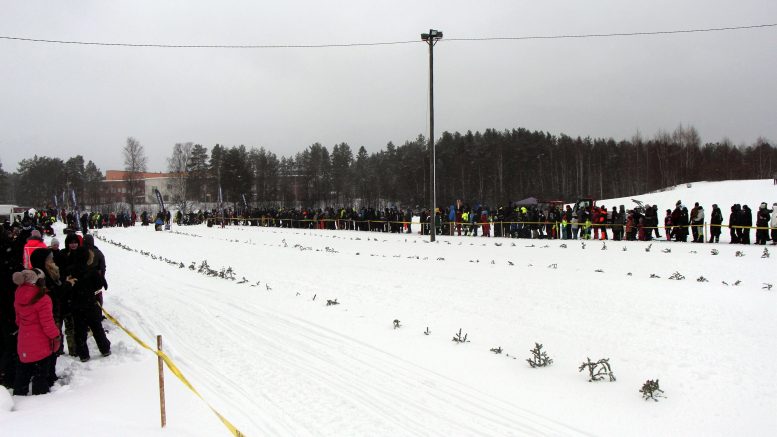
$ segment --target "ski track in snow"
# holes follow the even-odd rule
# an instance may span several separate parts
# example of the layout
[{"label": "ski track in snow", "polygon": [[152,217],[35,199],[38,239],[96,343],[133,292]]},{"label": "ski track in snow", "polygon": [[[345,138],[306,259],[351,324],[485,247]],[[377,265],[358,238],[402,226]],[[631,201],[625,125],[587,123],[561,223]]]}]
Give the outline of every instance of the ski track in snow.
[{"label": "ski track in snow", "polygon": [[[481,386],[482,375],[460,380],[450,370],[431,367],[388,341],[383,348],[375,337],[375,320],[388,324],[388,312],[418,326],[430,324],[446,339],[466,322],[489,330],[476,335],[511,342],[516,327],[579,349],[574,354],[555,345],[553,357],[579,362],[585,354],[611,354],[616,374],[649,365],[670,370],[673,376],[661,378],[681,393],[701,384],[758,385],[760,375],[770,372],[767,362],[750,362],[745,370],[739,353],[758,351],[770,335],[741,323],[742,314],[753,310],[750,300],[773,301],[760,287],[760,281],[773,280],[774,270],[767,268],[748,269],[741,287],[723,287],[718,281],[738,272],[732,265],[775,265],[772,259],[759,259],[760,247],[715,245],[721,255],[708,254],[711,245],[675,244],[656,240],[650,253],[645,242],[608,242],[606,252],[600,242],[588,241],[584,250],[578,241],[549,241],[442,237],[438,244],[426,244],[417,236],[240,227],[221,229],[190,227],[182,235],[139,229],[100,230],[99,235],[188,265],[206,258],[213,269],[232,266],[238,279],[244,275],[250,283],[242,284],[208,277],[100,242],[109,259],[124,259],[124,269],[111,269],[111,281],[122,283],[122,292],[108,293],[110,305],[148,337],[163,332],[169,353],[208,400],[249,435],[573,435],[597,428],[584,419],[559,422],[529,410],[525,398],[542,386],[531,379],[522,403],[506,398],[504,391]],[[745,393],[712,390],[705,395],[725,405],[746,401]],[[712,334],[722,346],[739,352],[704,349],[703,345]],[[489,277],[487,291],[461,280]],[[694,309],[711,296],[727,304]],[[682,270],[687,280],[674,282],[667,279],[674,270]],[[775,392],[774,378],[765,381],[762,395]],[[494,317],[500,310],[520,310],[515,317]],[[773,307],[763,306],[757,320],[775,314]],[[337,297],[343,305],[324,308],[324,300]],[[644,337],[643,330],[656,330],[659,338]],[[711,283],[696,283],[695,276],[707,275]],[[446,300],[441,290],[451,290],[457,296]],[[746,257],[733,258],[734,249],[746,251]],[[542,320],[549,312],[554,313],[552,325]],[[659,272],[662,279],[647,279],[651,272]],[[428,280],[430,267],[441,271]],[[621,378],[645,381],[643,369],[638,377]],[[558,282],[558,290],[548,289],[548,282]],[[465,363],[473,352],[461,350]],[[561,399],[562,409],[575,400]],[[597,282],[616,285],[596,289]],[[579,330],[585,332],[578,338],[568,338]],[[731,298],[735,292],[749,301]],[[148,273],[157,275],[149,285]]]},{"label": "ski track in snow", "polygon": [[[109,290],[105,293],[106,309],[150,345],[162,333],[165,350],[206,400],[246,435],[331,436],[462,436],[559,435],[643,436],[666,435],[699,436],[772,435],[777,427],[777,377],[772,368],[777,359],[777,289],[766,291],[763,284],[777,285],[777,249],[767,246],[773,256],[762,259],[763,246],[648,242],[531,240],[440,236],[435,244],[418,235],[244,227],[174,227],[171,233],[138,226],[128,229],[99,229],[99,236],[176,262],[175,266],[98,240],[107,257]],[[58,363],[60,379],[50,396],[13,397],[14,411],[0,411],[1,435],[102,435],[109,426],[113,435],[228,436],[227,430],[196,396],[167,372],[168,427],[160,432],[157,416],[156,359],[106,321],[114,354],[85,363],[64,356]],[[667,209],[680,199],[689,207],[697,200],[707,208],[717,201],[727,219],[731,203],[755,205],[775,198],[772,180],[688,184],[633,198]],[[577,369],[584,359],[609,358],[618,381],[593,383]],[[535,342],[542,343],[554,363],[549,368],[531,369],[525,361]],[[667,397],[658,402],[644,401],[638,391],[646,379],[659,379]],[[188,268],[205,260],[217,271],[232,266],[237,281],[208,277]],[[460,330],[469,335],[467,344],[452,343],[451,336]],[[608,205],[634,205],[630,197],[599,202]],[[326,299],[337,299],[340,305],[326,306]],[[668,280],[675,271],[686,279]],[[729,242],[725,228],[720,243]],[[488,352],[499,345],[503,354]]]},{"label": "ski track in snow", "polygon": [[[145,297],[133,296],[132,303],[116,298],[121,314],[155,321],[156,329],[165,333],[166,343],[176,345],[171,355],[186,374],[196,375],[206,399],[216,398],[231,411],[240,411],[244,419],[251,422],[243,431],[254,430],[260,435],[336,435],[345,430],[352,435],[565,435],[584,434],[571,428],[520,409],[472,388],[380,350],[361,341],[299,318],[265,310],[256,305],[246,305],[240,297],[214,296],[213,291],[202,286],[168,283],[155,284],[154,290],[180,290],[183,294],[161,293]],[[213,280],[191,273],[194,281]],[[174,313],[156,312],[155,308],[175,309]],[[142,311],[132,310],[141,304],[146,301]],[[155,262],[139,258],[137,262]],[[273,418],[262,422],[261,417]]]}]

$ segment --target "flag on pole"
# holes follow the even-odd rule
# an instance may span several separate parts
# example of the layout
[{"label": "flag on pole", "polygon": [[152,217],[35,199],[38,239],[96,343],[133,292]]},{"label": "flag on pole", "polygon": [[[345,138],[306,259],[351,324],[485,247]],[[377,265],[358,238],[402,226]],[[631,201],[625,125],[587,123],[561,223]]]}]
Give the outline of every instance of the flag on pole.
[{"label": "flag on pole", "polygon": [[154,190],[157,199],[160,206],[160,210],[163,211],[165,211],[165,207],[160,191],[157,189]]},{"label": "flag on pole", "polygon": [[71,197],[73,202],[74,218],[76,229],[76,230],[81,231],[80,215],[79,212],[78,207],[75,190],[73,188],[71,191]]}]

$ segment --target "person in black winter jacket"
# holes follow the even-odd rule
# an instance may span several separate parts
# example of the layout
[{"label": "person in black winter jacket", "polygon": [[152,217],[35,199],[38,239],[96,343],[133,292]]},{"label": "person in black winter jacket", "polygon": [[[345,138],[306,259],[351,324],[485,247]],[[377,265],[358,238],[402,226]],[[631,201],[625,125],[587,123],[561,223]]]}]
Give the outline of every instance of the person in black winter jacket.
[{"label": "person in black winter jacket", "polygon": [[102,286],[102,279],[99,274],[97,258],[93,250],[83,247],[74,252],[68,271],[78,281],[73,285],[71,307],[75,324],[75,341],[76,351],[82,362],[88,361],[91,356],[86,342],[88,331],[91,331],[100,351],[104,357],[111,354],[109,341],[106,336],[101,323],[102,314],[95,294]]},{"label": "person in black winter jacket", "polygon": [[[96,257],[97,267],[97,272],[99,273],[102,284],[102,288],[106,290],[108,289],[108,285],[105,278],[106,268],[105,256],[104,255],[99,248],[94,245],[94,238],[91,234],[84,236],[84,246],[85,248],[93,251]],[[102,307],[103,303],[103,294],[101,290],[97,295],[98,302]]]},{"label": "person in black winter jacket", "polygon": [[718,244],[721,233],[721,225],[723,221],[722,213],[720,209],[717,204],[713,204],[712,209],[710,220],[711,220],[710,233],[711,234],[709,242],[712,243],[714,242]]},{"label": "person in black winter jacket", "polygon": [[[58,254],[55,253],[55,261],[60,271],[60,277],[63,278],[74,276],[71,270],[76,264],[76,259],[81,248],[80,241],[78,235],[74,233],[70,233],[66,236],[64,249],[60,250]],[[68,347],[68,352],[70,356],[77,356],[75,338],[75,323],[70,303],[72,299],[72,291],[67,300],[62,307],[61,314],[63,319],[64,329],[63,333]]]},{"label": "person in black winter jacket", "polygon": [[15,320],[14,297],[16,286],[12,280],[13,273],[22,270],[22,254],[14,240],[15,231],[13,227],[3,225],[0,235],[0,384],[9,388],[13,387],[16,371],[16,364],[18,360],[17,349],[17,335],[18,327]]},{"label": "person in black winter jacket", "polygon": [[679,201],[677,201],[675,209],[672,214],[673,232],[676,239],[675,241],[680,241],[687,242],[688,233],[689,217],[687,208]]},{"label": "person in black winter jacket", "polygon": [[752,218],[752,212],[747,205],[743,205],[740,214],[740,223],[743,228],[741,228],[742,233],[741,242],[743,244],[750,244],[750,226],[751,228],[753,223]]},{"label": "person in black winter jacket", "polygon": [[730,244],[736,244],[741,242],[741,230],[737,226],[741,226],[740,219],[740,204],[736,204],[732,205],[729,220],[730,240]]},{"label": "person in black winter jacket", "polygon": [[762,202],[757,212],[756,221],[756,227],[758,228],[756,231],[756,244],[765,245],[769,238],[769,229],[768,229],[770,217],[772,210],[767,209],[767,202]]},{"label": "person in black winter jacket", "polygon": [[656,239],[657,238],[661,238],[661,234],[659,232],[658,205],[653,205],[652,208],[651,217],[651,221],[650,226],[652,226],[655,232]]}]

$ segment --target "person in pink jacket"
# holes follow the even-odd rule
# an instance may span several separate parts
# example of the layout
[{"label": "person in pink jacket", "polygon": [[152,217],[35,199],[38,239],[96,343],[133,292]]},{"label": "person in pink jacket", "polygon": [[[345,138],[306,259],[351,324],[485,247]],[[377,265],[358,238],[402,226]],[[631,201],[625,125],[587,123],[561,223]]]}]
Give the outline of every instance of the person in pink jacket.
[{"label": "person in pink jacket", "polygon": [[50,297],[46,293],[44,273],[38,269],[13,273],[13,280],[17,287],[15,294],[14,306],[16,315],[16,322],[19,327],[17,349],[19,359],[14,384],[14,395],[27,395],[32,381],[32,395],[48,393],[53,382],[50,377],[51,373],[51,360],[53,353],[59,349],[60,333],[53,319],[52,302]]}]

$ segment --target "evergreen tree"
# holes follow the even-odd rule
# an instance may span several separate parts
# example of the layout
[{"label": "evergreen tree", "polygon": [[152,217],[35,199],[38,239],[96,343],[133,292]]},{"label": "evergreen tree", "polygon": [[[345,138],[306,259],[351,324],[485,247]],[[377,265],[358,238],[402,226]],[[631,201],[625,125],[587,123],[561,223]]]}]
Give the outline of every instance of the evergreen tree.
[{"label": "evergreen tree", "polygon": [[280,162],[275,154],[267,151],[262,147],[259,149],[250,149],[249,156],[254,177],[254,192],[261,205],[267,206],[269,202],[277,200],[280,169]]},{"label": "evergreen tree", "polygon": [[332,188],[334,192],[334,199],[338,204],[343,205],[349,204],[352,198],[351,190],[349,185],[351,178],[350,174],[352,165],[354,160],[350,146],[346,143],[342,143],[334,146],[331,156],[331,160]]},{"label": "evergreen tree", "polygon": [[279,170],[280,177],[279,190],[279,199],[284,206],[297,206],[301,199],[300,196],[298,179],[300,179],[297,170],[297,166],[294,157],[282,157],[280,161]]},{"label": "evergreen tree", "polygon": [[100,198],[102,181],[103,181],[103,177],[102,173],[90,159],[87,163],[84,169],[84,201],[88,204],[95,206],[99,204],[101,200]]},{"label": "evergreen tree", "polygon": [[[225,149],[221,160],[221,178],[222,194],[224,202],[231,202],[237,206],[242,202],[242,194],[250,195],[253,180],[248,153],[243,145]],[[215,155],[215,147],[212,157]]]},{"label": "evergreen tree", "polygon": [[[208,169],[208,180],[206,184],[208,187],[207,193],[212,193],[212,201],[218,201],[218,191],[222,181],[222,163],[225,149],[217,143],[212,149]],[[222,188],[222,198],[223,196],[223,186]],[[222,200],[227,201],[224,197]]]},{"label": "evergreen tree", "polygon": [[65,185],[69,190],[75,190],[78,199],[84,201],[85,172],[83,156],[78,155],[65,161],[64,169]]},{"label": "evergreen tree", "polygon": [[8,174],[3,170],[2,166],[2,162],[0,162],[0,203],[8,203]]},{"label": "evergreen tree", "polygon": [[36,154],[33,158],[20,161],[18,171],[18,181],[15,187],[16,191],[15,196],[17,202],[23,205],[43,207],[52,203],[54,194],[60,192],[65,185],[65,164],[60,158],[38,157]]},{"label": "evergreen tree", "polygon": [[209,166],[208,163],[209,159],[207,149],[200,144],[196,144],[192,147],[190,157],[186,169],[188,176],[188,181],[186,187],[187,195],[187,199],[197,201],[205,201],[205,197]]},{"label": "evergreen tree", "polygon": [[369,205],[371,200],[372,194],[368,185],[369,167],[369,156],[364,146],[361,146],[358,151],[354,164],[353,179],[352,183],[356,191],[356,195],[360,200],[363,205]]},{"label": "evergreen tree", "polygon": [[298,156],[297,163],[301,165],[301,169],[304,179],[306,191],[304,199],[310,206],[317,202],[329,202],[331,189],[331,167],[330,156],[327,148],[319,143],[315,143]]}]

